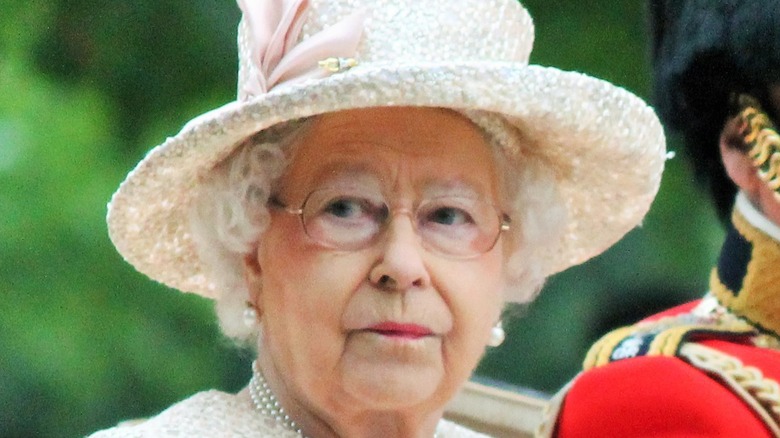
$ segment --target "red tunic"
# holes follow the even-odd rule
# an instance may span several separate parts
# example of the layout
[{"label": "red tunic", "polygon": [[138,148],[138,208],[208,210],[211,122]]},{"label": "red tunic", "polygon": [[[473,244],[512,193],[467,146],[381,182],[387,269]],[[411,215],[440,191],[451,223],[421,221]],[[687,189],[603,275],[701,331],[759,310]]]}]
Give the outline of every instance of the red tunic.
[{"label": "red tunic", "polygon": [[[610,362],[607,366],[595,367],[578,376],[566,395],[558,420],[555,436],[563,438],[590,437],[772,437],[772,433],[758,413],[726,384],[678,356],[641,356]],[[757,368],[765,377],[780,382],[780,351],[748,345],[736,339],[730,340],[721,335],[714,335],[695,342],[727,354],[741,361],[744,365]],[[650,319],[687,313],[697,302],[667,311]]]},{"label": "red tunic", "polygon": [[671,309],[632,326],[613,331],[594,344],[585,361],[584,371],[556,397],[550,417],[543,423],[542,432],[564,438],[587,437],[780,437],[780,331],[780,239],[763,228],[760,215],[739,199],[718,262],[710,277],[710,294],[702,300]]}]

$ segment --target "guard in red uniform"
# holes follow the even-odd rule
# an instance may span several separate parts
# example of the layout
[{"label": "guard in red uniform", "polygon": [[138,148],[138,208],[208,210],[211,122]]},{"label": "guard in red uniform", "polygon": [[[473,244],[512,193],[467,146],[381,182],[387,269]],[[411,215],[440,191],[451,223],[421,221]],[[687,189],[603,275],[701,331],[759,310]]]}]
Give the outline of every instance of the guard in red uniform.
[{"label": "guard in red uniform", "polygon": [[585,360],[583,372],[558,394],[540,433],[560,437],[780,437],[780,223],[780,137],[776,131],[780,121],[780,0],[651,0],[656,104],[668,129],[682,132],[687,152],[700,179],[706,183],[728,229],[718,262],[710,274],[710,291],[701,299],[607,334],[592,347]]}]

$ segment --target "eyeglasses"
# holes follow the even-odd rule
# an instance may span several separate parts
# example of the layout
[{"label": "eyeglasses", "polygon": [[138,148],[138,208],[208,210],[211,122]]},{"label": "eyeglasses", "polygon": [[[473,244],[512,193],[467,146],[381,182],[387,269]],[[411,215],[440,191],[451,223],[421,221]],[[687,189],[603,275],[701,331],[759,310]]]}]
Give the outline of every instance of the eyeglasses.
[{"label": "eyeglasses", "polygon": [[381,195],[367,195],[368,190],[352,187],[348,188],[325,188],[312,191],[305,199],[301,207],[297,209],[288,207],[274,196],[270,199],[269,206],[299,216],[305,233],[315,242],[324,247],[349,251],[364,249],[375,243],[395,214],[406,214],[410,217],[425,249],[443,256],[462,259],[475,257],[491,250],[495,245],[501,233],[510,228],[510,218],[501,212],[492,204],[468,197],[454,196],[435,197],[423,200],[411,211],[404,209],[391,210]]}]

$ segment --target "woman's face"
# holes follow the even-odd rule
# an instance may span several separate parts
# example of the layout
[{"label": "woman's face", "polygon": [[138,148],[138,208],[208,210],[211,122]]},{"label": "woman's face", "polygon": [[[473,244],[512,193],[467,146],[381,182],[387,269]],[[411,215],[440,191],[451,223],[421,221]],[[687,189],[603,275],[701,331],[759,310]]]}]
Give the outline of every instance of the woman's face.
[{"label": "woman's face", "polygon": [[[319,413],[340,412],[344,409],[378,410],[440,409],[471,373],[484,351],[491,327],[497,322],[502,308],[504,280],[501,238],[490,251],[468,259],[453,259],[433,253],[424,247],[410,214],[390,214],[380,236],[367,246],[351,250],[323,247],[304,232],[299,216],[273,208],[271,223],[261,240],[255,257],[247,257],[247,276],[263,329],[261,353],[265,374],[275,374],[283,383],[283,399],[290,397]],[[474,124],[454,111],[426,108],[376,108],[321,115],[300,138],[294,157],[280,183],[276,198],[293,209],[301,206],[311,192],[328,186],[366,192],[373,198],[380,195],[393,211],[413,210],[421,200],[445,196],[465,196],[499,204],[499,184],[489,144]],[[340,205],[336,215],[351,213],[352,206]]]}]

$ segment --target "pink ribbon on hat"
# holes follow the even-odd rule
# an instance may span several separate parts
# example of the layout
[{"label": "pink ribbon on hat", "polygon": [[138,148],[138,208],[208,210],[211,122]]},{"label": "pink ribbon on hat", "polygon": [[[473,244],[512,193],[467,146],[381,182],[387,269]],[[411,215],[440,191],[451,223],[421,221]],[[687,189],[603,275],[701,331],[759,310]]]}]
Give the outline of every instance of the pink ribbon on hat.
[{"label": "pink ribbon on hat", "polygon": [[248,79],[242,88],[244,96],[254,96],[265,93],[278,85],[300,82],[307,79],[325,77],[333,72],[320,67],[318,63],[327,58],[349,57],[355,54],[361,37],[366,16],[365,11],[358,11],[301,42],[297,43],[305,21],[305,16],[309,8],[309,0],[237,0],[249,27],[252,47],[251,52],[251,62],[255,64],[258,74]]}]

